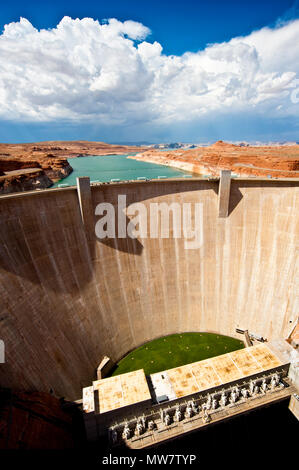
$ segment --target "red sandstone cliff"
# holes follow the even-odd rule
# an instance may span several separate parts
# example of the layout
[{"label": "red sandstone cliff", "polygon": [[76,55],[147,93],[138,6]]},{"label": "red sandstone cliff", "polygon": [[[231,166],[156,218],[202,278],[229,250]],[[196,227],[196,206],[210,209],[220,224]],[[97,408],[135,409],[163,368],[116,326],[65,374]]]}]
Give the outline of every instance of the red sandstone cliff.
[{"label": "red sandstone cliff", "polygon": [[175,167],[201,175],[206,175],[219,176],[220,169],[229,169],[234,173],[243,176],[259,176],[264,177],[269,176],[281,178],[299,177],[299,145],[287,146],[265,146],[255,147],[235,145],[219,141],[209,147],[200,147],[190,150],[161,151],[152,149],[129,158]]},{"label": "red sandstone cliff", "polygon": [[49,162],[53,159],[60,158],[69,158],[81,156],[95,155],[102,156],[100,155],[122,154],[138,152],[143,149],[141,147],[120,145],[109,144],[102,142],[74,141],[51,141],[45,142],[22,144],[0,144],[0,158],[7,157],[19,158],[23,160],[30,159],[34,160],[47,159]]},{"label": "red sandstone cliff", "polygon": [[43,169],[35,168],[27,168],[22,170],[12,171],[4,175],[0,176],[0,194],[6,194],[14,192],[19,192],[36,189],[44,189],[49,187],[54,183],[47,175]]},{"label": "red sandstone cliff", "polygon": [[221,169],[229,169],[234,173],[245,176],[250,176],[295,177],[299,177],[299,146],[266,146],[254,147],[231,144],[219,141],[209,147],[200,147],[189,150],[175,150],[167,152],[133,146],[113,145],[100,142],[74,141],[55,141],[25,144],[0,144],[0,194],[33,189],[41,189],[51,186],[53,182],[62,179],[73,170],[66,158],[82,157],[90,155],[104,155],[134,153],[140,152],[135,156],[130,158],[174,167],[201,175],[218,176]]},{"label": "red sandstone cliff", "polygon": [[65,177],[72,172],[72,166],[68,163],[67,158],[82,157],[90,155],[107,155],[133,153],[144,149],[134,146],[112,145],[101,142],[76,141],[72,142],[64,141],[56,141],[52,142],[46,142],[23,144],[0,144],[0,194],[36,189],[41,189],[49,187],[55,182]]},{"label": "red sandstone cliff", "polygon": [[0,450],[6,450],[59,449],[69,449],[75,446],[72,422],[73,421],[72,414],[63,410],[61,404],[60,400],[49,394],[41,392],[13,392],[9,390],[0,390]]}]

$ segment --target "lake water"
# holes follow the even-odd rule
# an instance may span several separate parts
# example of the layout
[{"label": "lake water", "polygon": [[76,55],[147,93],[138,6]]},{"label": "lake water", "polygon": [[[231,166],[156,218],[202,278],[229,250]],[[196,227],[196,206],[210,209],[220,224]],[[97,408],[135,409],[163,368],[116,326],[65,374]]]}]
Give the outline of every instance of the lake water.
[{"label": "lake water", "polygon": [[145,177],[149,179],[157,178],[160,176],[169,178],[174,177],[180,177],[191,174],[180,170],[169,167],[126,158],[128,155],[111,155],[107,156],[92,156],[72,158],[68,159],[68,161],[74,170],[70,175],[54,184],[53,188],[61,184],[76,185],[76,177],[86,176],[90,178],[91,181],[108,182],[112,179],[118,179],[122,181],[127,180],[137,180],[138,178]]}]

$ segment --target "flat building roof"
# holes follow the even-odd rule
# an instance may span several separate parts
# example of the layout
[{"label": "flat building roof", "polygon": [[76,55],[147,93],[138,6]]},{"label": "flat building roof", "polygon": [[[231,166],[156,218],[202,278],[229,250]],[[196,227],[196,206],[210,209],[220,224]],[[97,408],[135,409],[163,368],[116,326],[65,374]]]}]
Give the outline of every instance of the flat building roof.
[{"label": "flat building roof", "polygon": [[94,391],[98,391],[99,409],[99,413],[103,413],[151,399],[151,396],[143,369],[107,378],[94,381],[92,386],[83,389],[83,408],[85,412],[89,412],[94,411],[95,407],[94,402]]},{"label": "flat building roof", "polygon": [[[150,375],[154,390],[154,394],[157,401],[164,399],[172,400],[210,389],[281,366],[287,361],[282,362],[270,348],[264,344],[257,345],[175,368]],[[94,411],[98,408],[100,414],[151,399],[151,395],[143,369],[135,371],[95,381],[92,386],[83,389],[83,410],[87,413]],[[99,401],[95,407],[95,399]],[[276,347],[275,352],[279,353]]]},{"label": "flat building roof", "polygon": [[224,384],[280,366],[282,363],[270,349],[264,344],[257,345],[225,354],[179,367],[153,374],[150,376],[154,387],[155,395],[158,400],[160,396],[167,395],[170,400],[186,396]]}]

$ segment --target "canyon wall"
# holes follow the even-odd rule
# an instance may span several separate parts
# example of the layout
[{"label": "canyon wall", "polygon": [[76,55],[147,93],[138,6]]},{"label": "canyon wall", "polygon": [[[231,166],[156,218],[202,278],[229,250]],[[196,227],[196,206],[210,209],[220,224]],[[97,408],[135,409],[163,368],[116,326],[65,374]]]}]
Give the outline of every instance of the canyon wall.
[{"label": "canyon wall", "polygon": [[165,165],[178,168],[201,175],[206,175],[219,176],[221,170],[230,170],[234,173],[246,177],[250,176],[280,178],[299,178],[299,145],[262,146],[236,145],[219,141],[208,147],[198,147],[186,150],[182,149],[174,150],[160,151],[152,148],[137,154],[129,158],[141,161]]},{"label": "canyon wall", "polygon": [[[55,141],[51,142],[28,143],[18,144],[8,144],[0,143],[0,195],[9,193],[39,189],[43,189],[51,186],[55,182],[69,175],[73,170],[67,159],[67,158],[80,157],[91,155],[107,155],[133,153],[143,150],[141,147],[107,144],[103,142],[73,141]],[[40,169],[39,173],[36,169]]]},{"label": "canyon wall", "polygon": [[96,185],[91,187],[92,213],[99,202],[110,202],[117,208],[118,194],[126,195],[128,203],[143,202],[148,209],[151,202],[203,203],[203,244],[198,250],[184,249],[184,238],[157,238],[100,240],[95,237],[94,224],[99,218],[90,214],[83,225],[76,188],[48,190],[37,193],[14,194],[0,197],[0,337],[5,342],[6,362],[0,365],[0,386],[42,391],[53,390],[56,395],[76,399],[81,396],[81,387],[89,385],[104,354],[116,361],[132,349],[154,338],[177,332],[208,331],[239,337],[235,331],[236,327],[247,329],[268,339],[287,337],[295,323],[299,305],[298,256],[299,181],[234,179],[231,185],[229,213],[227,218],[218,218],[218,182],[201,179],[175,180]]},{"label": "canyon wall", "polygon": [[20,171],[10,171],[9,174],[1,175],[0,171],[0,195],[12,193],[17,192],[29,191],[33,189],[43,189],[48,188],[52,186],[53,182],[45,172],[43,169],[37,168],[27,168]]}]

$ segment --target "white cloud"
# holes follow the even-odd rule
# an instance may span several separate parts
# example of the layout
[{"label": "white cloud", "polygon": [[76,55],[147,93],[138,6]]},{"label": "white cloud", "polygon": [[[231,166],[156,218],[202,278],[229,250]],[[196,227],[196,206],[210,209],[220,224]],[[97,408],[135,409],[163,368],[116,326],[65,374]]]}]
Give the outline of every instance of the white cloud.
[{"label": "white cloud", "polygon": [[75,19],[64,17],[55,29],[37,31],[26,18],[6,26],[0,39],[0,118],[4,119],[33,121],[90,120],[107,124],[131,124],[138,121],[167,124],[174,122],[191,120],[218,112],[242,112],[256,110],[260,113],[267,112],[279,116],[298,114],[298,107],[291,102],[290,97],[297,74],[299,78],[299,19],[274,29],[264,28],[245,37],[234,38],[226,43],[212,45],[196,53],[187,52],[181,56],[165,56],[159,42],[152,43],[145,41],[151,31],[142,24],[132,21],[121,22],[113,18],[102,24],[90,18]]}]

